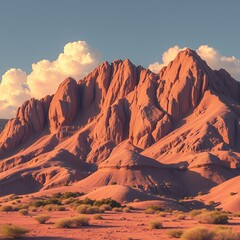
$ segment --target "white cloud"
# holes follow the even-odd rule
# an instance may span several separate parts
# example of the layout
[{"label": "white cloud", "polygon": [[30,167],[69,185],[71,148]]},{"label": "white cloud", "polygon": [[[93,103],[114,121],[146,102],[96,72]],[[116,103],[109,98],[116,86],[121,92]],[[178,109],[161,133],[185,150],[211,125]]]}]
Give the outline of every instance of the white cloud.
[{"label": "white cloud", "polygon": [[[234,78],[240,81],[240,60],[233,56],[230,57],[221,55],[217,50],[207,45],[202,45],[196,49],[196,51],[202,59],[204,59],[211,68],[214,69],[219,70],[217,69],[223,68],[229,72]],[[162,67],[167,65],[168,63],[174,59],[179,52],[185,49],[186,48],[181,48],[177,46],[174,46],[163,53],[162,58],[162,63],[156,62],[152,64],[150,64],[148,68],[152,71],[158,73]]]},{"label": "white cloud", "polygon": [[46,95],[54,93],[59,85],[65,78],[70,76],[78,80],[85,76],[90,72],[100,63],[101,59],[100,53],[95,50],[91,49],[85,41],[69,42],[64,47],[63,53],[60,53],[57,59],[53,61],[46,60],[42,60],[36,63],[32,64],[32,72],[28,75],[20,69],[10,69],[2,76],[2,80],[0,84],[0,118],[9,118],[14,116],[18,107],[22,104],[22,102],[32,97],[41,98]]},{"label": "white cloud", "polygon": [[2,80],[0,86],[0,118],[8,118],[16,113],[17,107],[24,101],[29,98],[30,98],[29,90],[26,86],[27,74],[23,71],[20,69],[15,69],[13,68],[9,70],[2,76]]},{"label": "white cloud", "polygon": [[162,63],[159,63],[158,61],[152,64],[150,64],[148,68],[152,71],[156,73],[158,73],[161,69],[162,67],[167,66],[170,61],[173,61],[177,54],[181,51],[185,49],[186,48],[179,48],[179,46],[175,45],[175,46],[170,48],[166,51],[163,53],[162,58]]}]

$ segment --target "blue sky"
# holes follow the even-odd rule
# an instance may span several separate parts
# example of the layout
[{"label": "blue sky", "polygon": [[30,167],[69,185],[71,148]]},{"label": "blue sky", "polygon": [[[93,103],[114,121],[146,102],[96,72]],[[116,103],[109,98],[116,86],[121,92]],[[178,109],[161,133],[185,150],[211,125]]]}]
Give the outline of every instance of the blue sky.
[{"label": "blue sky", "polygon": [[52,61],[62,50],[64,45],[69,42],[79,40],[85,40],[91,47],[100,51],[102,55],[102,59],[110,61],[117,58],[129,58],[135,63],[145,66],[159,59],[165,50],[174,45],[184,46],[195,48],[202,44],[207,44],[217,49],[224,55],[240,57],[240,33],[239,29],[240,21],[240,0],[225,1],[219,0],[204,1],[184,0],[180,1],[142,0],[124,0],[120,1],[110,0],[88,0],[84,1],[66,0],[32,1],[34,0],[2,0],[0,6],[0,75],[12,67],[21,68],[27,72],[31,71],[31,64],[45,58]]},{"label": "blue sky", "polygon": [[0,0],[0,118],[7,118],[14,117],[18,108],[23,102],[32,97],[41,98],[56,91],[58,86],[66,77],[71,76],[78,80],[94,69],[101,61],[106,60],[110,62],[116,59],[122,59],[129,58],[134,64],[146,67],[157,73],[161,67],[167,65],[183,47],[193,48],[213,69],[224,68],[240,81],[240,33],[239,29],[240,21],[240,0],[225,1],[221,0],[167,0],[85,0]]}]

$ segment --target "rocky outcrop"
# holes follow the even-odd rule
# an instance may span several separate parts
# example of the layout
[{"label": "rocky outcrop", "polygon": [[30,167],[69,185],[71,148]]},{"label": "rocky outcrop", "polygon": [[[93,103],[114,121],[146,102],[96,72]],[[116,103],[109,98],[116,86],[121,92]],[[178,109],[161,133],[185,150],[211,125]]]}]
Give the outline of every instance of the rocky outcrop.
[{"label": "rocky outcrop", "polygon": [[51,96],[47,96],[41,100],[37,100],[33,98],[23,103],[23,104],[18,110],[15,118],[9,120],[3,131],[0,136],[0,152],[2,155],[4,151],[9,151],[14,149],[27,140],[31,135],[38,134],[42,132],[47,122],[47,112],[51,100]]},{"label": "rocky outcrop", "polygon": [[62,126],[72,123],[77,113],[79,105],[79,99],[80,99],[79,95],[77,82],[72,78],[67,78],[67,79],[63,81],[60,85],[51,102],[49,109],[48,118],[49,116],[50,132],[54,132]]},{"label": "rocky outcrop", "polygon": [[[69,179],[75,181],[90,174],[87,180],[80,183],[94,187],[110,184],[111,181],[130,186],[134,184],[138,188],[148,192],[166,194],[195,194],[199,191],[207,191],[211,187],[239,174],[240,157],[240,84],[235,80],[224,70],[214,71],[192,50],[186,49],[178,54],[176,58],[165,67],[157,74],[140,66],[136,66],[129,60],[117,60],[112,63],[104,62],[91,73],[77,82],[71,78],[65,79],[52,97],[48,96],[40,100],[32,99],[24,103],[19,109],[15,118],[9,121],[0,136],[1,159],[0,164],[0,189],[9,174],[17,175],[16,179],[22,179],[24,186],[26,181],[21,177],[22,171],[30,169],[28,173],[41,185],[36,188],[52,187],[61,184]],[[32,145],[21,145],[31,137]],[[39,173],[32,174],[36,166],[40,167]],[[18,146],[23,146],[20,151],[16,150]],[[62,172],[61,177],[54,171]],[[46,170],[42,176],[42,167]],[[193,179],[195,186],[191,186]]]}]

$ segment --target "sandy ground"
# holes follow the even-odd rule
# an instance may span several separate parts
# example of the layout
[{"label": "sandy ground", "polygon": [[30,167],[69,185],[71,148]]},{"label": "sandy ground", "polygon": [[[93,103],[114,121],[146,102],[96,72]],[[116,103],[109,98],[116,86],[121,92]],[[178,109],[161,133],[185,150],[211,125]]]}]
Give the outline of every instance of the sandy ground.
[{"label": "sandy ground", "polygon": [[[16,224],[30,230],[28,237],[23,239],[44,240],[57,240],[55,239],[64,240],[98,240],[102,239],[117,240],[126,240],[131,238],[135,240],[139,239],[144,240],[158,240],[171,239],[167,233],[170,229],[179,229],[177,228],[185,229],[199,225],[203,225],[188,217],[184,220],[176,220],[176,217],[169,214],[165,217],[161,217],[156,214],[146,214],[141,211],[134,210],[130,213],[124,213],[106,212],[102,214],[104,220],[97,220],[93,219],[93,215],[89,214],[87,215],[90,219],[90,226],[70,229],[56,229],[54,226],[54,222],[59,218],[70,217],[79,215],[73,210],[62,212],[51,212],[39,211],[35,213],[31,213],[31,215],[35,215],[45,213],[51,216],[51,218],[47,224],[40,224],[30,216],[23,216],[17,212],[0,212],[0,226],[6,223]],[[163,224],[163,229],[150,230],[148,226],[148,223],[155,220],[161,221]],[[229,226],[232,227],[235,231],[240,232],[240,218],[234,218],[229,221]],[[217,226],[208,224],[207,228],[214,228]]]}]

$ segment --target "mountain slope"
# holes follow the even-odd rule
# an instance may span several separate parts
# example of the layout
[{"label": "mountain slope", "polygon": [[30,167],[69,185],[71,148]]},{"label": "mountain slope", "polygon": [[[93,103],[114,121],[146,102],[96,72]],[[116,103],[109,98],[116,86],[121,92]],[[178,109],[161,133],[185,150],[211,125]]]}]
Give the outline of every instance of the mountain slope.
[{"label": "mountain slope", "polygon": [[110,64],[105,62],[98,67],[86,77],[77,82],[73,79],[69,78],[62,82],[54,96],[47,96],[40,100],[32,99],[24,103],[19,109],[15,118],[9,121],[0,136],[0,194],[19,193],[27,193],[56,187],[71,182],[90,191],[94,188],[115,183],[132,187],[154,194],[161,194],[177,197],[196,194],[200,191],[207,192],[213,187],[229,179],[239,175],[240,145],[240,84],[235,80],[224,70],[214,71],[192,50],[186,49],[178,54],[176,58],[157,75],[139,66],[137,67],[128,60],[117,60]]}]

